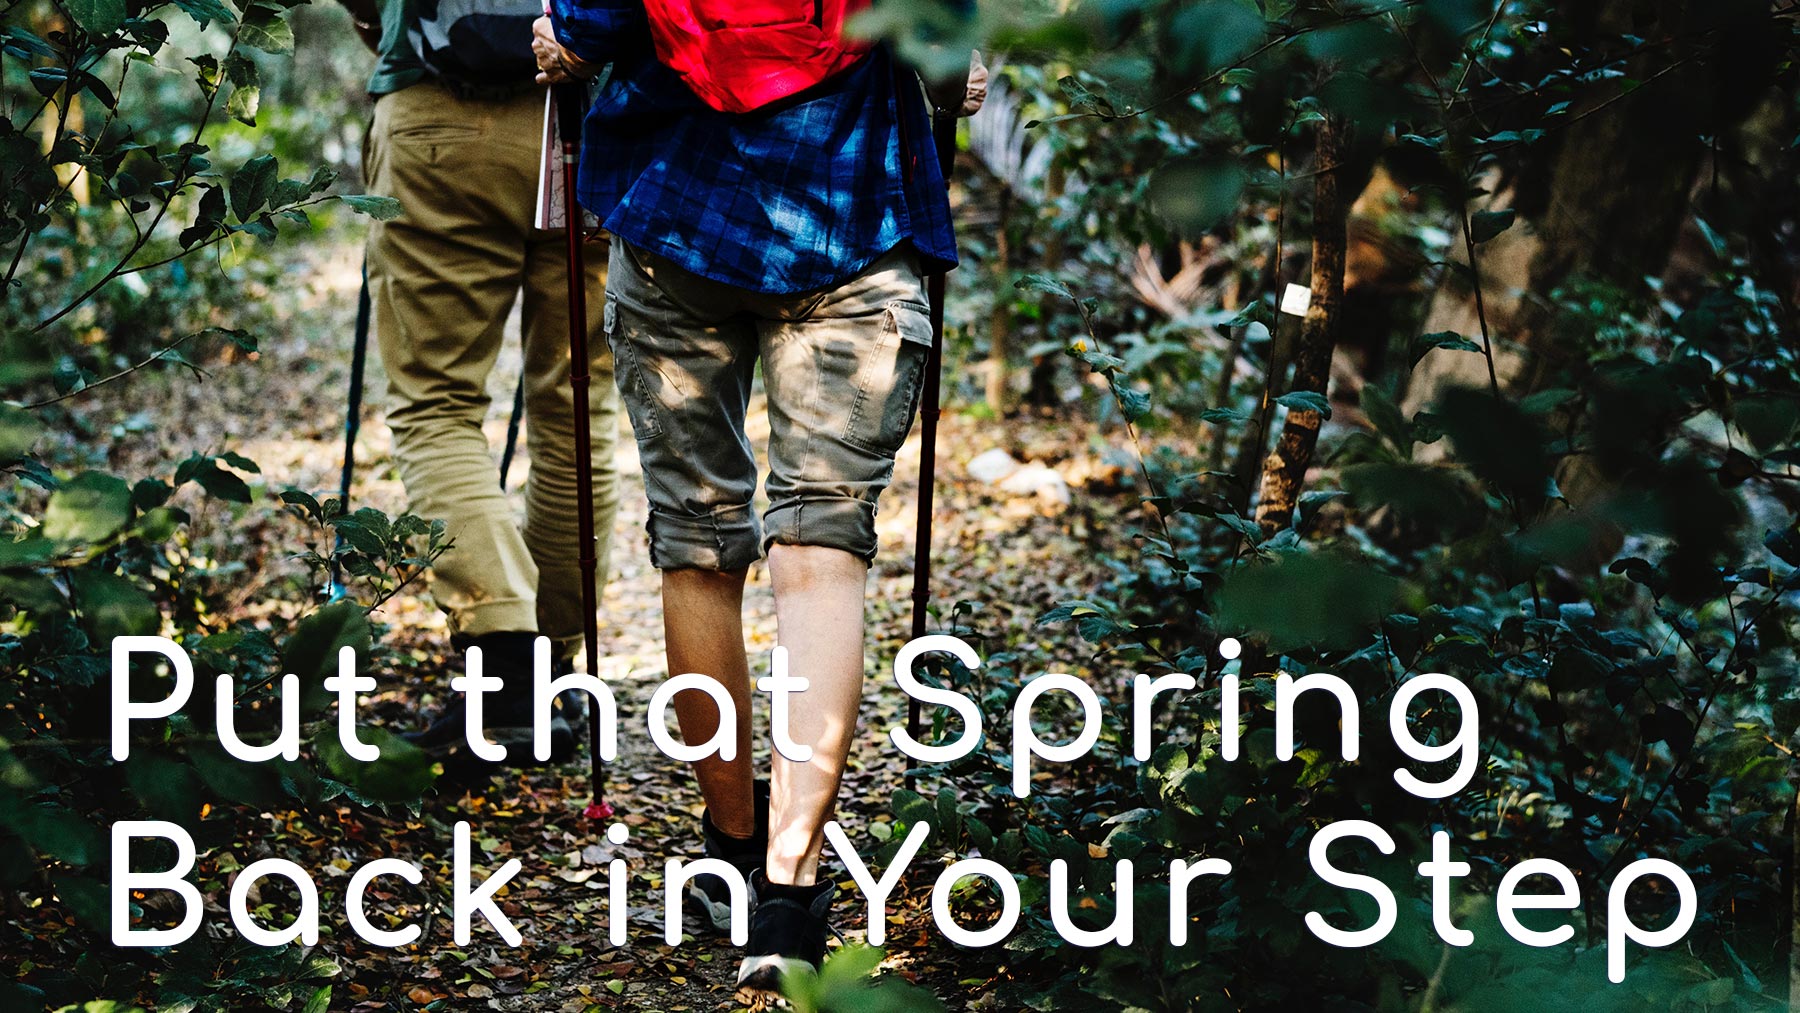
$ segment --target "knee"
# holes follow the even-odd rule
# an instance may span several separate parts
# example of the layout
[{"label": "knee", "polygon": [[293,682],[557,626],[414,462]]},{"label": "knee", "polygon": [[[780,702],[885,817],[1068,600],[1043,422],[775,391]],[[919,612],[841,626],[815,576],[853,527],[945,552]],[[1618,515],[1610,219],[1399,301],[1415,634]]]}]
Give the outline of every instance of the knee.
[{"label": "knee", "polygon": [[719,570],[691,567],[668,568],[662,571],[662,579],[665,587],[679,592],[722,593],[740,593],[749,572],[747,567]]},{"label": "knee", "polygon": [[391,390],[386,420],[397,442],[437,439],[451,433],[456,439],[473,435],[485,440],[481,429],[491,404],[481,393],[437,391],[407,395]]},{"label": "knee", "polygon": [[768,559],[772,575],[781,589],[799,592],[822,587],[841,587],[847,582],[861,582],[866,576],[868,565],[862,558],[846,550],[830,546],[777,543],[768,547]]}]

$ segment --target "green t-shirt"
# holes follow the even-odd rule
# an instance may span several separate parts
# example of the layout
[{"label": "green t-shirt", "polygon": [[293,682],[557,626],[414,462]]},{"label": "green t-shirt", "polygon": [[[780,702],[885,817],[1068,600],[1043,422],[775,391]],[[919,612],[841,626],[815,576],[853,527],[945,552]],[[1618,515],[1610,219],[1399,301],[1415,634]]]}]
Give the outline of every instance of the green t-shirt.
[{"label": "green t-shirt", "polygon": [[417,24],[417,13],[413,0],[381,0],[381,34],[377,62],[368,86],[369,94],[377,96],[401,90],[425,79],[429,75],[411,41],[411,35]]}]

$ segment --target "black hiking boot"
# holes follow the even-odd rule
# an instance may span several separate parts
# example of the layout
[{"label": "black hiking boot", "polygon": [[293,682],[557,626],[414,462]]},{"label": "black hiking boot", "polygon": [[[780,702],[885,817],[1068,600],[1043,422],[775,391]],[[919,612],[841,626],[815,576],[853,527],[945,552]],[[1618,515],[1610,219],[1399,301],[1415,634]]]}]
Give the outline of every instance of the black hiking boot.
[{"label": "black hiking boot", "polygon": [[[752,836],[746,839],[734,838],[723,834],[715,827],[707,813],[702,816],[704,857],[725,860],[739,870],[746,881],[763,867],[767,851],[770,789],[766,781],[756,780],[753,787],[754,795],[755,828]],[[688,899],[699,905],[708,925],[718,934],[729,933],[731,926],[730,890],[727,881],[717,875],[696,875],[686,886]]]},{"label": "black hiking boot", "polygon": [[[507,749],[506,767],[537,766],[533,753],[533,689],[535,632],[500,632],[472,637],[453,637],[452,646],[462,654],[471,646],[483,649],[483,674],[503,679],[503,688],[483,696],[484,729],[487,739]],[[402,735],[444,765],[446,772],[456,777],[491,773],[503,766],[477,757],[467,746],[465,697],[458,693],[424,730]],[[566,762],[575,755],[576,735],[567,717],[568,702],[559,698],[550,725],[551,763]]]},{"label": "black hiking boot", "polygon": [[760,869],[751,878],[752,917],[745,957],[740,962],[737,987],[766,992],[779,992],[783,974],[804,967],[817,970],[824,960],[827,934],[832,931],[826,920],[837,890],[836,884],[826,880],[807,887],[769,883]]},{"label": "black hiking boot", "polygon": [[[557,765],[573,761],[590,738],[587,711],[588,694],[574,690],[566,690],[555,697],[552,704],[550,764]],[[552,665],[552,678],[570,674],[575,670],[573,659],[554,659]]]}]

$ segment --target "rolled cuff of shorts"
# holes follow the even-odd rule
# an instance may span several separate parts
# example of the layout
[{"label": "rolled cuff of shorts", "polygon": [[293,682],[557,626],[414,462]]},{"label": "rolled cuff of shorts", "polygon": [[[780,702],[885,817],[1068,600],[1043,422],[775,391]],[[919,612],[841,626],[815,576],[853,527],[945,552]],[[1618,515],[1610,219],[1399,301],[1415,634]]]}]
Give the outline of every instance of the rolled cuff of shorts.
[{"label": "rolled cuff of shorts", "polygon": [[766,535],[763,540],[763,550],[774,544],[821,546],[841,549],[870,563],[876,555],[875,507],[873,503],[845,497],[787,501],[771,508],[765,515]]},{"label": "rolled cuff of shorts", "polygon": [[743,569],[760,558],[760,534],[755,516],[747,505],[721,508],[708,514],[686,515],[652,508],[649,524],[651,561],[660,570],[693,569],[724,572]]},{"label": "rolled cuff of shorts", "polygon": [[537,607],[535,601],[529,598],[487,599],[474,604],[457,606],[447,609],[449,627],[452,634],[472,637],[503,632],[532,632],[537,630]]}]

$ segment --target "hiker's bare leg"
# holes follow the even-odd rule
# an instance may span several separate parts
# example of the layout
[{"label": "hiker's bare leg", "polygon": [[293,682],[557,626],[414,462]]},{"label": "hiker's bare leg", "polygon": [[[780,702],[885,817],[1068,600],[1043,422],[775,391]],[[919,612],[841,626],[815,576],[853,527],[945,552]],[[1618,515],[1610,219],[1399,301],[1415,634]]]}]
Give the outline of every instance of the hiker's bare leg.
[{"label": "hiker's bare leg", "polygon": [[823,825],[833,815],[848,752],[856,730],[864,667],[864,603],[868,565],[852,553],[832,547],[775,544],[768,553],[776,603],[779,642],[788,650],[788,675],[808,680],[809,688],[789,707],[789,735],[794,743],[812,747],[811,760],[799,764],[774,753],[771,792],[769,850],[764,872],[776,884],[813,885],[821,850]]},{"label": "hiker's bare leg", "polygon": [[[751,755],[750,688],[742,622],[742,601],[746,570],[716,571],[693,569],[668,569],[662,573],[662,592],[668,672],[671,677],[691,673],[706,674],[721,683],[731,695],[737,712],[737,757],[728,762],[713,756],[692,765],[713,825],[729,836],[747,838],[756,833]],[[713,700],[705,694],[690,691],[677,694],[673,703],[683,741],[694,743],[708,742],[718,730],[718,712]]]}]

